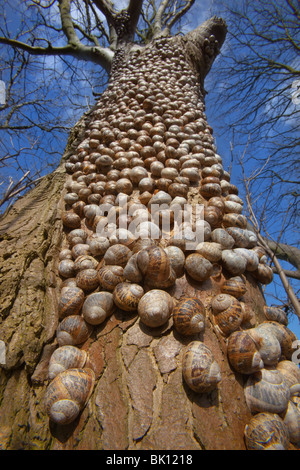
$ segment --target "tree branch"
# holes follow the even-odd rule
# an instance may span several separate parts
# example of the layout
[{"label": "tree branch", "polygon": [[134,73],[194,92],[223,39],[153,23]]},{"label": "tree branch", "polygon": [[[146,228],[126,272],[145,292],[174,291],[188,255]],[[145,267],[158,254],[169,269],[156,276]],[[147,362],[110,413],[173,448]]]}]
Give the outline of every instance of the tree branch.
[{"label": "tree branch", "polygon": [[180,18],[186,14],[195,2],[195,0],[189,0],[185,3],[187,4],[173,16],[173,18],[168,21],[162,33],[164,37],[170,34],[171,29],[180,19]]}]

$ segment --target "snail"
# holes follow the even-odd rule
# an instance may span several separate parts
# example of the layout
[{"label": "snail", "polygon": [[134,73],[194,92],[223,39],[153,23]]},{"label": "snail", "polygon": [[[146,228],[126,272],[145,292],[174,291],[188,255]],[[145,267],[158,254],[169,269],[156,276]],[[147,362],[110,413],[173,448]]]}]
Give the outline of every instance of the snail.
[{"label": "snail", "polygon": [[95,380],[94,372],[90,369],[75,368],[66,370],[58,374],[51,382],[47,388],[45,396],[45,409],[51,421],[61,425],[65,425],[74,421],[85,406],[92,393]]},{"label": "snail", "polygon": [[78,257],[77,257],[74,262],[74,271],[77,273],[85,269],[96,269],[98,265],[98,262],[93,256],[89,255],[82,255]]},{"label": "snail", "polygon": [[98,279],[101,287],[106,290],[111,291],[113,291],[117,284],[118,284],[125,281],[124,269],[121,266],[113,265],[102,266],[98,271]]},{"label": "snail", "polygon": [[51,380],[59,373],[67,369],[76,368],[83,368],[87,361],[87,352],[74,346],[70,345],[66,345],[58,348],[54,351],[50,358],[48,371],[49,379]]},{"label": "snail", "polygon": [[135,311],[137,308],[140,300],[144,294],[144,289],[138,284],[126,282],[118,284],[115,288],[113,292],[113,300],[116,306],[122,310],[130,312],[131,311]]},{"label": "snail", "polygon": [[267,412],[263,412],[257,414],[251,418],[250,422],[245,427],[244,434],[246,446],[248,450],[287,450],[289,446],[289,437],[288,430],[282,419],[276,414]]},{"label": "snail", "polygon": [[59,264],[58,269],[59,275],[64,278],[66,278],[73,277],[75,273],[74,265],[74,261],[70,259],[63,259]]},{"label": "snail", "polygon": [[169,259],[171,268],[173,269],[175,273],[177,278],[178,278],[182,277],[184,273],[185,257],[184,253],[179,247],[175,246],[168,246],[164,248],[164,250],[167,254]]},{"label": "snail", "polygon": [[256,330],[259,331],[267,330],[277,338],[280,344],[281,352],[285,359],[291,360],[292,354],[294,353],[295,349],[294,345],[297,340],[296,336],[289,328],[284,325],[277,322],[271,321],[263,322],[256,327]]},{"label": "snail", "polygon": [[185,269],[191,278],[197,281],[202,282],[206,280],[210,277],[213,272],[213,265],[208,259],[204,258],[201,254],[197,253],[192,253],[186,257],[185,264]]},{"label": "snail", "polygon": [[127,262],[132,254],[132,251],[126,246],[122,244],[118,243],[117,244],[110,246],[107,250],[103,258],[106,265],[116,265],[120,266],[124,268],[125,267]]},{"label": "snail", "polygon": [[79,313],[84,301],[85,296],[83,290],[78,287],[71,287],[63,288],[58,304],[58,313],[60,320],[69,315],[75,315]]},{"label": "snail", "polygon": [[84,292],[88,292],[94,290],[99,286],[98,272],[95,268],[91,268],[89,269],[84,269],[78,272],[76,276],[76,282],[77,286],[83,290]]},{"label": "snail", "polygon": [[124,269],[124,278],[127,278],[125,279],[134,283],[138,283],[142,281],[143,280],[143,276],[137,265],[137,253],[136,253],[131,256],[126,265]]},{"label": "snail", "polygon": [[110,245],[109,239],[106,237],[101,236],[97,234],[93,234],[87,239],[87,243],[89,246],[90,253],[94,256],[103,256]]},{"label": "snail", "polygon": [[216,327],[223,335],[227,336],[233,332],[238,330],[243,320],[243,313],[241,305],[239,301],[234,297],[228,294],[218,294],[212,298],[211,305],[212,310],[213,314],[213,320]]},{"label": "snail", "polygon": [[215,360],[211,351],[204,343],[197,341],[192,341],[187,347],[183,355],[182,372],[185,383],[194,391],[198,393],[206,393],[214,390],[221,379],[221,374],[219,366]]},{"label": "snail", "polygon": [[286,381],[290,387],[299,383],[300,383],[300,370],[296,363],[293,362],[289,360],[283,360],[279,362],[278,363],[276,367],[284,376]]},{"label": "snail", "polygon": [[298,405],[293,402],[293,397],[289,402],[287,410],[284,416],[283,417],[283,421],[287,428],[290,442],[291,442],[298,447],[300,446],[300,409],[296,406]]},{"label": "snail", "polygon": [[250,335],[257,345],[259,351],[265,365],[269,366],[273,365],[275,366],[278,362],[281,356],[281,347],[279,342],[277,338],[270,330],[261,328],[252,328],[247,330],[247,333]]},{"label": "snail", "polygon": [[283,376],[279,370],[275,369],[268,369],[264,368],[248,376],[244,389],[246,402],[251,413],[264,412],[276,413],[278,414],[285,413],[287,409],[290,397],[290,390]]},{"label": "snail", "polygon": [[262,359],[258,349],[254,341],[249,334],[245,331],[235,331],[229,336],[227,344],[227,353],[228,359],[231,365],[235,371],[244,374],[251,374],[258,371],[264,367],[264,363]]},{"label": "snail", "polygon": [[157,289],[152,289],[142,296],[138,304],[138,313],[141,320],[145,325],[154,328],[159,327],[163,325],[167,322],[171,315],[173,307],[173,300],[171,296],[165,291]]},{"label": "snail", "polygon": [[89,324],[96,325],[101,324],[112,312],[114,304],[113,303],[113,297],[112,293],[108,292],[99,292],[88,295],[84,302],[82,309],[82,313],[83,317]]},{"label": "snail", "polygon": [[154,287],[161,287],[161,283],[166,281],[169,279],[171,272],[170,260],[166,252],[161,247],[157,246],[150,246],[138,252],[137,257],[137,265],[140,271],[149,284],[150,284]]},{"label": "snail", "polygon": [[227,249],[222,251],[222,263],[224,267],[230,274],[237,275],[243,274],[245,272],[247,264],[247,260],[242,256],[233,250],[232,250]]},{"label": "snail", "polygon": [[246,262],[246,271],[253,271],[257,270],[259,263],[259,259],[257,254],[252,250],[245,248],[235,248],[234,247],[233,252],[238,254],[245,258]]},{"label": "snail", "polygon": [[56,336],[59,346],[68,345],[76,345],[84,343],[87,340],[91,333],[91,328],[80,315],[70,315],[63,319],[59,324],[56,331]]},{"label": "snail", "polygon": [[235,227],[239,228],[246,229],[247,223],[247,218],[241,214],[231,213],[225,213],[223,217],[222,222],[225,227]]},{"label": "snail", "polygon": [[273,278],[273,271],[271,267],[265,264],[263,264],[259,263],[256,270],[252,271],[252,273],[251,273],[257,280],[263,284],[269,284],[272,282]]},{"label": "snail", "polygon": [[247,289],[245,281],[239,276],[235,276],[228,279],[224,281],[221,287],[221,291],[222,293],[231,295],[239,299],[246,293]]},{"label": "snail", "polygon": [[233,237],[228,233],[228,231],[222,228],[215,228],[211,233],[211,240],[216,243],[219,243],[222,247],[222,249],[231,249],[234,245],[235,241]]},{"label": "snail", "polygon": [[264,312],[267,319],[268,320],[272,321],[276,321],[286,326],[287,326],[288,322],[288,319],[286,314],[283,309],[277,307],[273,307],[265,306],[264,308]]},{"label": "snail", "polygon": [[222,255],[222,247],[220,244],[213,242],[200,242],[196,247],[195,251],[211,262],[213,263],[217,262],[221,259]]},{"label": "snail", "polygon": [[192,335],[204,331],[205,327],[205,308],[202,302],[198,298],[194,297],[188,297],[179,301],[176,305],[173,310],[173,317],[175,329],[182,335]]},{"label": "snail", "polygon": [[66,211],[62,216],[62,221],[64,226],[68,228],[73,229],[80,228],[81,226],[81,219],[79,215],[74,212],[70,211]]}]

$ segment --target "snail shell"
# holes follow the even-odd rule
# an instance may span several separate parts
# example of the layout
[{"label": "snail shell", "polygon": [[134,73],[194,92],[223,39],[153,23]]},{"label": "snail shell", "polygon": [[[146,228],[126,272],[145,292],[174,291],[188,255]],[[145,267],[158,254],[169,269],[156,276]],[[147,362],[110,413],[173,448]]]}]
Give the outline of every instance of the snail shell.
[{"label": "snail shell", "polygon": [[69,315],[75,315],[79,313],[84,301],[85,296],[83,290],[78,287],[71,287],[73,286],[62,289],[61,296],[58,303],[58,310],[59,318],[62,319]]},{"label": "snail shell", "polygon": [[184,253],[183,252],[179,247],[175,246],[169,246],[164,248],[164,250],[167,254],[169,259],[171,268],[173,269],[175,273],[177,278],[178,278],[182,277],[184,273],[185,257]]},{"label": "snail shell", "polygon": [[264,312],[267,319],[271,321],[275,321],[284,325],[287,326],[288,322],[288,319],[286,314],[283,309],[277,307],[273,307],[265,306],[264,308]]},{"label": "snail shell", "polygon": [[96,325],[101,324],[112,312],[114,304],[113,303],[113,297],[112,293],[108,292],[99,292],[88,295],[84,303],[82,309],[82,313],[83,317],[89,324]]},{"label": "snail shell", "polygon": [[247,289],[246,284],[243,279],[239,276],[236,276],[231,278],[224,281],[221,287],[221,292],[227,294],[231,295],[238,299],[239,299],[246,293]]},{"label": "snail shell", "polygon": [[256,270],[252,271],[253,276],[261,283],[264,284],[269,284],[272,282],[273,278],[273,271],[271,267],[265,264],[262,264],[260,262]]},{"label": "snail shell", "polygon": [[87,340],[90,335],[91,331],[90,327],[81,316],[77,315],[70,315],[63,319],[59,324],[56,331],[56,336],[59,346],[68,345],[77,345],[82,343]]},{"label": "snail shell", "polygon": [[197,246],[195,251],[211,262],[214,263],[220,260],[222,256],[222,247],[220,244],[213,242],[202,242],[197,245]]},{"label": "snail shell", "polygon": [[269,366],[277,364],[280,358],[281,354],[281,347],[279,342],[275,335],[270,332],[269,330],[265,329],[252,328],[246,331],[252,338],[255,342],[257,346],[265,365]]},{"label": "snail shell", "polygon": [[225,227],[236,227],[244,229],[246,229],[247,223],[247,218],[241,214],[231,213],[228,213],[224,214],[223,219],[222,221]]},{"label": "snail shell", "polygon": [[58,374],[51,382],[46,390],[45,401],[45,405],[46,411],[50,419],[56,423],[64,425],[74,421],[89,399],[93,390],[95,379],[94,372],[90,369],[75,368],[77,369],[69,369]]},{"label": "snail shell", "polygon": [[87,352],[74,346],[70,345],[62,346],[55,350],[51,356],[49,363],[48,375],[51,380],[59,373],[67,369],[76,368],[82,368],[85,366],[87,359]]},{"label": "snail shell", "polygon": [[276,368],[284,375],[285,379],[290,387],[299,383],[300,383],[300,370],[296,363],[293,362],[288,360],[282,360],[277,364]]},{"label": "snail shell", "polygon": [[263,368],[264,364],[259,352],[255,343],[251,337],[247,332],[243,331],[235,331],[229,336],[227,346],[227,353],[228,359],[230,363],[234,370],[240,373],[245,374],[251,374]]},{"label": "snail shell", "polygon": [[234,245],[235,241],[233,237],[224,229],[220,228],[215,228],[211,233],[211,240],[214,242],[219,243],[222,247],[224,249],[231,249]]},{"label": "snail shell", "polygon": [[213,264],[208,260],[198,253],[193,253],[188,255],[185,261],[185,268],[190,277],[195,280],[201,282],[206,280],[212,275],[213,271]]},{"label": "snail shell", "polygon": [[124,276],[127,280],[132,282],[134,283],[138,283],[142,281],[143,280],[143,276],[138,267],[137,260],[137,253],[136,253],[131,256],[126,265],[124,269]]},{"label": "snail shell", "polygon": [[250,234],[251,232],[247,230],[241,228],[235,227],[227,227],[226,230],[229,234],[235,241],[234,245],[236,246],[234,247],[244,248],[248,247],[250,243]]},{"label": "snail shell", "polygon": [[140,271],[148,282],[155,287],[159,287],[162,285],[160,283],[168,280],[170,276],[171,272],[170,260],[167,254],[164,249],[158,246],[151,246],[141,250],[137,255],[137,265]]},{"label": "snail shell", "polygon": [[153,289],[144,294],[141,298],[138,304],[138,313],[141,320],[144,324],[150,327],[158,327],[163,325],[167,322],[171,315],[173,307],[173,300],[171,296],[165,291],[157,289]]},{"label": "snail shell", "polygon": [[245,385],[244,391],[247,404],[251,413],[263,412],[278,413],[276,414],[284,413],[287,409],[290,397],[290,390],[281,372],[276,369],[268,369],[264,368],[259,371],[249,376]]},{"label": "snail shell", "polygon": [[118,243],[117,244],[110,246],[107,250],[105,254],[103,259],[104,259],[106,265],[116,265],[120,266],[124,268],[126,265],[129,259],[132,254],[132,251],[126,246],[122,244]]},{"label": "snail shell", "polygon": [[58,269],[59,275],[65,278],[73,277],[75,273],[74,265],[74,261],[70,259],[63,259],[59,264]]},{"label": "snail shell", "polygon": [[204,393],[214,390],[221,379],[220,369],[211,351],[204,343],[198,341],[194,341],[189,344],[184,353],[182,367],[183,377],[187,385],[194,391],[198,393]]},{"label": "snail shell", "polygon": [[94,256],[100,256],[104,255],[107,249],[109,248],[110,244],[109,239],[106,237],[101,236],[97,234],[93,234],[92,236],[87,239],[87,244],[89,245],[90,253]]},{"label": "snail shell", "polygon": [[243,273],[246,269],[247,262],[245,258],[232,250],[223,250],[222,253],[222,261],[223,265],[228,272],[234,275],[238,275]]},{"label": "snail shell", "polygon": [[113,291],[117,284],[118,284],[125,281],[124,270],[121,266],[113,265],[107,265],[109,266],[104,266],[98,270],[98,276],[99,282],[102,288],[109,291]]},{"label": "snail shell", "polygon": [[79,215],[74,212],[70,211],[66,211],[62,216],[62,221],[64,226],[71,229],[75,229],[80,228],[81,224],[81,219]]},{"label": "snail shell", "polygon": [[249,271],[255,271],[258,267],[259,263],[259,259],[256,253],[252,250],[251,250],[244,248],[234,248],[233,251],[238,254],[242,256],[246,259],[246,270]]},{"label": "snail shell", "polygon": [[281,418],[276,414],[265,412],[256,414],[245,427],[244,433],[246,446],[248,450],[286,450],[289,446],[289,437],[287,428]]},{"label": "snail shell", "polygon": [[185,335],[192,335],[204,331],[205,327],[205,308],[203,304],[200,300],[195,297],[188,297],[190,298],[185,298],[179,301],[173,310],[174,325],[176,329],[180,334]]},{"label": "snail shell", "polygon": [[296,335],[286,326],[277,322],[269,321],[260,324],[255,328],[259,331],[265,329],[271,332],[278,340],[280,344],[282,354],[286,359],[291,360],[292,355],[295,350],[293,344],[297,339]]},{"label": "snail shell", "polygon": [[228,294],[219,294],[214,296],[211,302],[212,311],[214,315],[213,320],[216,327],[226,336],[230,335],[230,334],[238,329],[243,321],[243,313],[241,305],[239,301],[234,297]]},{"label": "snail shell", "polygon": [[85,269],[96,269],[98,265],[98,261],[92,256],[88,255],[82,255],[78,257],[77,257],[74,262],[74,269],[76,273]]},{"label": "snail shell", "polygon": [[99,285],[98,272],[96,269],[90,268],[92,269],[82,269],[84,270],[78,272],[76,276],[76,282],[77,286],[83,290],[85,292],[91,291],[96,289]]},{"label": "snail shell", "polygon": [[291,442],[297,446],[299,446],[300,444],[300,411],[295,403],[291,400],[290,399],[287,410],[283,418],[283,421],[287,428],[290,442]]},{"label": "snail shell", "polygon": [[115,288],[113,292],[113,300],[116,306],[122,310],[129,311],[135,311],[137,308],[140,300],[144,294],[144,289],[138,284],[133,284],[126,282],[118,284]]}]

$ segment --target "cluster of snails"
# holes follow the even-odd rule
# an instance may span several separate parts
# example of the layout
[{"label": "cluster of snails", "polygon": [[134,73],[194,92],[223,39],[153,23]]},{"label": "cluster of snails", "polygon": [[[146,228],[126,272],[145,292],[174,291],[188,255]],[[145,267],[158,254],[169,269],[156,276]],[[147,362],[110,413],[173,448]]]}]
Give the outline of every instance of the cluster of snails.
[{"label": "cluster of snails", "polygon": [[[46,395],[46,409],[51,421],[66,425],[76,418],[87,402],[93,390],[95,377],[88,355],[81,347],[96,327],[103,324],[116,308],[124,312],[137,312],[140,321],[149,328],[161,328],[172,318],[176,332],[191,337],[204,331],[206,308],[198,298],[188,297],[177,301],[167,292],[184,274],[194,282],[204,282],[210,279],[223,279],[220,294],[211,301],[214,327],[228,339],[228,352],[232,365],[239,372],[255,375],[270,366],[260,344],[268,344],[267,339],[257,339],[262,330],[258,327],[244,332],[240,328],[250,315],[241,299],[246,290],[243,274],[250,273],[261,283],[270,283],[273,275],[264,251],[258,246],[255,234],[247,229],[247,218],[242,215],[243,203],[223,166],[212,137],[212,128],[206,123],[205,108],[199,84],[184,55],[168,38],[160,38],[151,47],[137,48],[127,56],[123,50],[117,51],[109,84],[94,109],[84,138],[65,165],[68,176],[64,198],[66,206],[61,218],[66,234],[66,246],[60,251],[58,271],[62,281],[58,307],[59,323],[56,334],[58,348],[52,355],[49,366],[49,384]],[[187,347],[183,359],[183,378],[190,388],[199,393],[211,391],[221,380],[220,370],[209,348],[201,341],[192,341]],[[229,351],[235,335],[242,345],[241,354],[251,354],[255,347],[250,369],[241,369],[239,363]],[[187,213],[187,207],[196,193],[203,203],[203,217]],[[208,56],[217,46],[214,39],[209,37],[205,44]]]}]

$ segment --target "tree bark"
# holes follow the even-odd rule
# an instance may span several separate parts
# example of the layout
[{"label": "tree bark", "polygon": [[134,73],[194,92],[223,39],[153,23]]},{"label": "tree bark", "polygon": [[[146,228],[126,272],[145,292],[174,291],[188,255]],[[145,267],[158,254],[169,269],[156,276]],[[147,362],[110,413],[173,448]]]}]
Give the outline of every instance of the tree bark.
[{"label": "tree bark", "polygon": [[[112,115],[118,110],[123,117],[140,108],[151,114],[152,101],[130,101],[125,95],[132,85],[125,87],[133,72],[136,96],[146,79],[153,92],[164,76],[169,84],[168,104],[161,116],[176,108],[174,95],[183,89],[191,91],[190,100],[183,105],[184,111],[200,112],[206,131],[202,136],[204,148],[212,148],[205,137],[213,132],[206,122],[202,89],[205,76],[217,51],[214,44],[211,57],[204,54],[204,39],[214,32],[220,46],[225,38],[225,24],[215,19],[185,37],[166,38],[155,41],[144,49],[135,48],[131,51],[117,50],[109,86],[91,113],[80,122],[71,136],[62,163],[54,173],[46,177],[31,191],[14,205],[1,221],[1,260],[2,321],[0,329],[0,338],[5,344],[6,352],[1,371],[0,403],[0,446],[4,449],[43,449],[166,450],[245,449],[244,428],[251,418],[244,396],[243,385],[245,378],[232,370],[227,359],[226,338],[216,329],[210,307],[211,298],[220,292],[220,283],[228,273],[199,283],[184,275],[176,280],[175,284],[166,290],[176,299],[188,296],[197,296],[206,305],[206,327],[204,332],[191,337],[182,337],[174,328],[172,317],[163,327],[152,329],[144,326],[135,312],[131,313],[115,308],[114,313],[101,325],[94,327],[89,339],[79,346],[89,354],[90,367],[94,370],[96,379],[93,393],[83,411],[71,424],[60,426],[50,421],[45,411],[44,398],[48,383],[48,366],[51,355],[57,347],[56,330],[59,320],[57,304],[60,296],[61,279],[58,274],[58,257],[61,249],[67,246],[66,235],[68,231],[62,226],[61,215],[64,210],[64,196],[72,176],[65,173],[64,164],[68,157],[77,152],[80,145],[88,142],[89,125],[96,121],[110,122],[113,130]],[[202,341],[211,349],[221,370],[222,380],[212,393],[198,394],[189,389],[182,379],[182,359],[185,346],[195,339]],[[256,280],[249,273],[244,275],[248,289],[242,300],[254,312],[248,327],[265,320],[263,309],[265,304],[262,292]],[[189,186],[188,203],[206,203],[199,193],[199,184]],[[184,65],[178,60],[184,56]],[[185,75],[186,83],[180,80]]]}]

